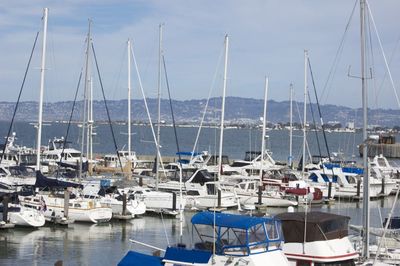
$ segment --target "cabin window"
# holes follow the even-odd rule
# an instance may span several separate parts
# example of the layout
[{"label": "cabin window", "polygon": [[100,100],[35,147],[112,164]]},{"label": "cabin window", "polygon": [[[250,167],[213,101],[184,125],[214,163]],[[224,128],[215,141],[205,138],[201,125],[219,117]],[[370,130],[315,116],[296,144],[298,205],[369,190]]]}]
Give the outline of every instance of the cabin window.
[{"label": "cabin window", "polygon": [[188,192],[187,190],[187,195],[194,196],[199,196],[200,195],[198,191],[193,190],[189,190]]},{"label": "cabin window", "polygon": [[73,204],[71,203],[68,204],[70,205],[68,206],[73,207]]},{"label": "cabin window", "polygon": [[296,262],[296,266],[311,266],[312,264],[312,262],[311,261],[307,261],[299,260]]},{"label": "cabin window", "polygon": [[277,222],[276,222],[270,221],[272,222],[265,223],[265,227],[267,232],[268,239],[271,240],[276,240],[280,239],[280,233],[281,235],[280,228],[280,227]]},{"label": "cabin window", "polygon": [[254,190],[255,188],[255,183],[249,183],[248,189],[250,190]]},{"label": "cabin window", "polygon": [[216,189],[216,188],[215,184],[208,184],[206,185],[207,187],[207,194],[211,195],[215,195],[217,194]]},{"label": "cabin window", "polygon": [[73,205],[75,206],[73,207],[80,208],[81,206],[81,204],[77,203]]},{"label": "cabin window", "polygon": [[39,202],[39,199],[33,199],[34,202]]},{"label": "cabin window", "polygon": [[349,260],[345,261],[338,262],[322,263],[314,263],[315,266],[354,266],[355,264],[354,260]]}]

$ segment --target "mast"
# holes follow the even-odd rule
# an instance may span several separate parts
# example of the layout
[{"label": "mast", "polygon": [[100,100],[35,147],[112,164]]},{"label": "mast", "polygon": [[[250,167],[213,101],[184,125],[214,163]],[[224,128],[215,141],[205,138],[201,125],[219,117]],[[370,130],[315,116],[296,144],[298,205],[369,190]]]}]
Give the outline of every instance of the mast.
[{"label": "mast", "polygon": [[44,8],[43,13],[43,35],[42,54],[41,67],[40,72],[41,70],[40,81],[39,106],[38,122],[37,141],[37,153],[36,170],[40,172],[40,155],[42,127],[42,123],[43,103],[44,85],[45,73],[46,49],[47,28],[48,12],[48,8]]},{"label": "mast", "polygon": [[158,102],[158,106],[157,127],[157,158],[155,164],[156,162],[156,190],[158,190],[159,176],[159,163],[161,158],[159,156],[160,153],[158,151],[160,147],[160,133],[161,113],[161,79],[162,59],[162,24],[160,24],[159,27],[159,58],[158,79],[157,90]]},{"label": "mast", "polygon": [[225,98],[226,94],[227,78],[227,72],[228,56],[228,52],[229,42],[228,35],[225,35],[225,56],[224,67],[223,88],[222,102],[221,111],[221,116],[220,137],[219,150],[218,171],[218,180],[221,180],[222,164],[222,158],[223,138],[224,125],[225,107]]},{"label": "mast", "polygon": [[266,127],[267,115],[267,109],[268,89],[268,79],[269,78],[265,77],[265,86],[264,101],[263,120],[263,124],[261,140],[261,151],[260,166],[259,183],[260,181],[259,188],[259,200],[258,204],[262,204],[262,197],[261,193],[262,189],[262,184],[263,170],[264,164],[265,144]]},{"label": "mast", "polygon": [[292,163],[293,158],[292,154],[292,150],[293,126],[293,117],[292,119],[293,111],[293,104],[292,106],[293,98],[293,85],[291,82],[290,87],[290,111],[289,118],[290,122],[289,137],[289,159],[288,163],[290,168],[292,169],[293,161]]},{"label": "mast", "polygon": [[304,113],[303,122],[303,154],[302,171],[302,175],[304,179],[304,173],[306,158],[306,120],[307,122],[306,117],[307,97],[307,91],[308,87],[307,80],[307,67],[308,55],[308,51],[306,50],[304,50],[304,95],[304,104],[303,115]]},{"label": "mast", "polygon": [[[90,163],[92,162],[93,158],[93,122],[94,124],[93,115],[93,80],[92,75],[89,80],[90,87],[90,91],[89,98],[90,99],[89,104],[89,108],[88,125],[88,129],[89,133],[88,142],[89,149],[88,150],[88,159]],[[90,170],[91,168],[91,164],[89,168]]]},{"label": "mast", "polygon": [[368,123],[367,116],[367,89],[366,85],[365,46],[365,0],[360,0],[360,19],[361,59],[361,74],[362,96],[363,118],[363,166],[364,170],[363,181],[363,213],[364,211],[363,224],[364,231],[363,236],[363,252],[364,258],[368,259],[370,254],[369,253],[369,229],[370,221],[369,198],[369,178],[368,155],[367,143],[366,141],[368,137],[367,134],[367,127]]},{"label": "mast", "polygon": [[128,68],[128,156],[127,160],[129,173],[128,174],[128,179],[130,179],[131,175],[131,158],[132,160],[131,153],[131,42],[129,38],[127,42]]},{"label": "mast", "polygon": [[[82,169],[83,155],[85,140],[85,128],[88,127],[89,122],[87,118],[87,114],[85,113],[89,113],[88,108],[89,110],[89,101],[90,79],[90,75],[89,70],[90,72],[89,64],[91,40],[91,21],[89,18],[89,24],[87,38],[86,58],[85,69],[85,75],[84,92],[83,111],[82,132],[81,149],[81,153],[79,165],[79,180],[81,179],[82,173]],[[87,145],[87,149],[88,147],[90,145]],[[89,134],[89,130],[88,128],[88,132]],[[88,138],[89,140],[89,135]]]}]

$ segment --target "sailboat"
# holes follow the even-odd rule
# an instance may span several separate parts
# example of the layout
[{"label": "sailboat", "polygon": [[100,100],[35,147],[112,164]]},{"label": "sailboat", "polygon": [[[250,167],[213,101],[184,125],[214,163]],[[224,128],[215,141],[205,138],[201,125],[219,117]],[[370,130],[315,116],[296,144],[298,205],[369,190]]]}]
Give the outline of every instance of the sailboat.
[{"label": "sailboat", "polygon": [[[102,207],[97,200],[83,198],[70,195],[70,190],[67,190],[61,195],[53,191],[49,192],[42,190],[30,196],[19,196],[19,200],[22,206],[43,211],[46,219],[50,221],[62,218],[69,218],[76,221],[92,222],[94,223],[110,221],[112,214],[111,208]],[[38,124],[37,141],[36,179],[35,186],[37,188],[63,189],[80,186],[78,184],[74,183],[60,181],[56,178],[46,178],[41,172],[41,163],[40,159],[41,145],[42,114],[43,104],[44,79],[47,29],[47,21],[48,9],[44,8],[44,19],[42,61],[41,70],[40,89],[39,112]],[[88,38],[88,49],[89,49],[90,38]]]}]

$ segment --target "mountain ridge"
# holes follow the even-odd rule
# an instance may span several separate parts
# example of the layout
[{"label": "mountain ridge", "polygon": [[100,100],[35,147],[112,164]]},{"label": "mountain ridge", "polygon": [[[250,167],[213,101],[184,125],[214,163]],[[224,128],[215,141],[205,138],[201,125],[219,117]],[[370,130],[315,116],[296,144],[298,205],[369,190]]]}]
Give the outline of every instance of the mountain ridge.
[{"label": "mountain ridge", "polygon": [[[259,123],[263,110],[263,99],[247,98],[230,96],[226,98],[225,119],[227,123],[250,124]],[[207,99],[192,99],[190,100],[172,100],[172,104],[176,121],[179,123],[189,123],[198,124],[202,118]],[[356,126],[361,126],[362,108],[353,108],[331,104],[321,105],[321,110],[325,123],[332,122],[337,122],[343,125],[354,121]],[[58,101],[60,102],[45,103],[43,107],[43,119],[47,121],[68,121],[70,117],[73,101]],[[368,112],[370,125],[389,127],[400,125],[399,120],[400,110],[388,109],[369,109]],[[272,123],[285,123],[289,121],[289,101],[282,101],[268,100],[267,120]],[[34,101],[19,102],[19,107],[16,114],[16,121],[37,121],[38,103]],[[127,99],[119,100],[107,100],[107,105],[109,109],[112,121],[127,121]],[[205,122],[210,123],[218,123],[220,119],[220,109],[222,98],[219,97],[210,98],[205,118]],[[131,119],[137,122],[148,122],[148,119],[143,100],[135,99],[131,101],[132,114]],[[15,107],[15,102],[0,101],[0,121],[10,121]],[[93,100],[94,121],[108,121],[104,101]],[[172,122],[169,100],[161,99],[161,120],[168,122]],[[147,102],[153,122],[155,122],[157,111],[157,99],[148,97]],[[299,123],[303,114],[298,114],[297,110],[303,110],[303,103],[294,101],[293,104],[293,122]],[[76,102],[73,118],[74,121],[81,121],[83,101]],[[317,106],[312,104],[315,119],[319,121],[319,116],[316,112]],[[308,122],[312,124],[312,117],[309,105],[307,118]]]}]

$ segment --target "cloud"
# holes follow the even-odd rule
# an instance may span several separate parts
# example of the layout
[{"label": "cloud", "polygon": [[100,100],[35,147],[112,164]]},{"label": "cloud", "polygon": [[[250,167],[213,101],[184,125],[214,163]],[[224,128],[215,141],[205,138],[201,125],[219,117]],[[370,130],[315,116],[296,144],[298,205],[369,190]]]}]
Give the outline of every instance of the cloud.
[{"label": "cloud", "polygon": [[[41,26],[42,7],[50,7],[49,18],[48,53],[46,83],[46,101],[72,100],[79,73],[84,61],[84,43],[86,35],[88,18],[93,19],[93,37],[107,96],[114,99],[126,98],[126,40],[131,37],[147,96],[155,97],[157,83],[158,23],[165,23],[163,42],[171,91],[175,99],[206,98],[214,76],[217,72],[218,81],[213,96],[221,94],[221,82],[222,64],[216,69],[223,46],[223,39],[226,32],[230,37],[228,95],[258,98],[263,98],[264,75],[268,75],[270,82],[270,98],[280,101],[288,99],[289,84],[294,82],[297,100],[301,100],[304,80],[303,50],[308,49],[322,103],[340,104],[350,106],[361,106],[360,81],[346,77],[349,64],[356,75],[359,71],[359,46],[358,5],[351,23],[339,64],[329,87],[323,92],[324,86],[347,22],[355,2],[342,0],[329,2],[313,0],[295,1],[291,0],[247,1],[182,1],[121,1],[102,0],[98,1],[22,1],[0,4],[0,26],[2,59],[0,63],[0,92],[3,100],[15,101],[35,33]],[[370,5],[388,57],[394,50],[399,37],[398,25],[395,23],[400,2],[389,0],[371,1]],[[374,59],[369,58],[370,65],[374,64],[377,81],[370,85],[371,96],[370,101],[379,107],[397,107],[388,79],[380,85],[385,74],[378,44],[373,35]],[[23,99],[37,100],[38,74],[37,68],[40,63],[40,49],[37,49]],[[396,50],[391,63],[392,72],[398,84],[399,56]],[[135,81],[134,94],[137,99],[140,95]],[[167,96],[164,87],[163,96]]]}]

